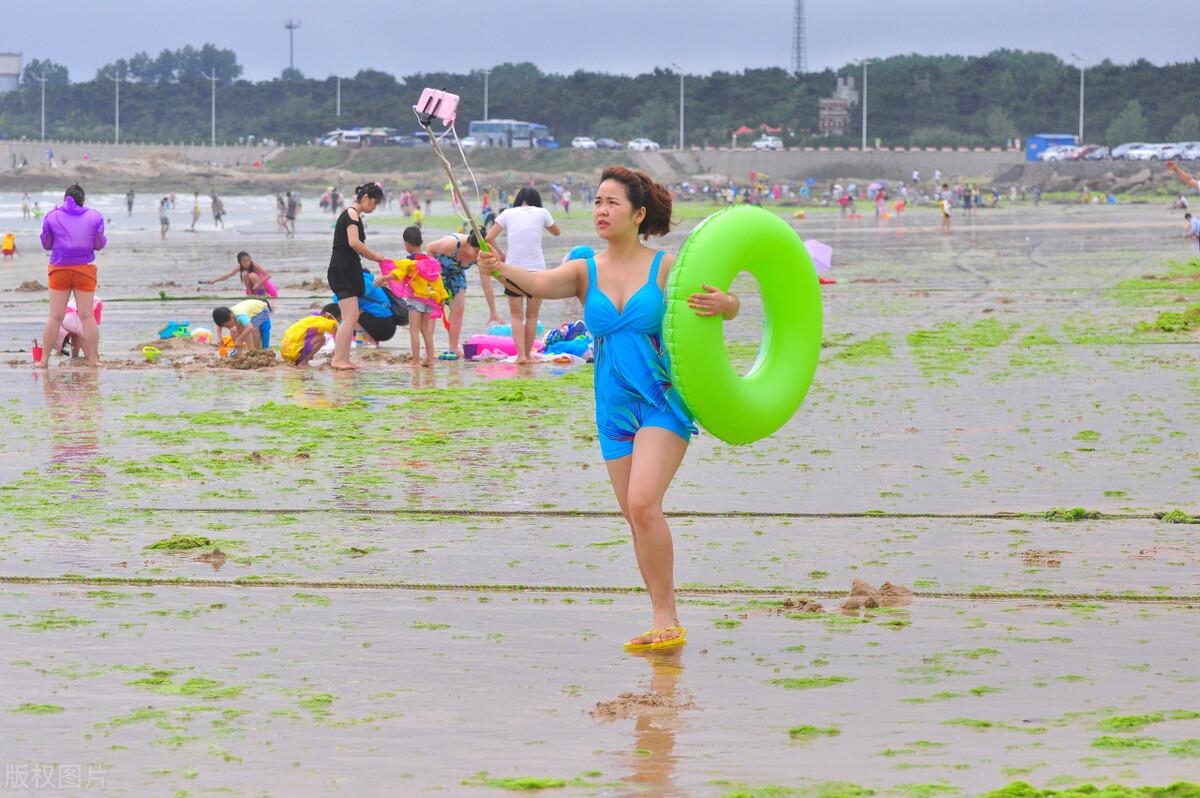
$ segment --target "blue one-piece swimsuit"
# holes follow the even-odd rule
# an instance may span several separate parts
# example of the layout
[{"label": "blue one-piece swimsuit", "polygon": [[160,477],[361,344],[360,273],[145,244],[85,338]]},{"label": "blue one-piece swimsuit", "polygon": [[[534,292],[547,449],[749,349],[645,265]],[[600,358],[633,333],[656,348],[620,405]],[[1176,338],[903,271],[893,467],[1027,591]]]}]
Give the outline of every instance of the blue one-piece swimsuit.
[{"label": "blue one-piece swimsuit", "polygon": [[612,460],[632,454],[634,438],[641,427],[660,427],[675,433],[687,441],[696,432],[691,415],[672,385],[668,358],[661,335],[665,299],[658,283],[658,273],[663,254],[660,250],[654,257],[647,282],[629,299],[620,313],[611,300],[598,288],[595,258],[588,258],[588,288],[584,308],[584,321],[595,338],[595,371],[594,382],[597,428],[603,459]]}]

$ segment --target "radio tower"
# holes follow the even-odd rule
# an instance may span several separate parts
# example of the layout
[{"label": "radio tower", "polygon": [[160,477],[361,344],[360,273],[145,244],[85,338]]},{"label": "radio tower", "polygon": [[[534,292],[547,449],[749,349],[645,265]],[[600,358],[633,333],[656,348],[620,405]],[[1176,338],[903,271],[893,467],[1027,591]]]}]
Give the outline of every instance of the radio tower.
[{"label": "radio tower", "polygon": [[795,0],[794,11],[792,53],[792,71],[797,74],[804,74],[807,70],[807,54],[805,8],[804,0]]},{"label": "radio tower", "polygon": [[301,27],[300,21],[288,19],[285,23],[285,28],[289,34],[289,71],[294,71],[294,32]]}]

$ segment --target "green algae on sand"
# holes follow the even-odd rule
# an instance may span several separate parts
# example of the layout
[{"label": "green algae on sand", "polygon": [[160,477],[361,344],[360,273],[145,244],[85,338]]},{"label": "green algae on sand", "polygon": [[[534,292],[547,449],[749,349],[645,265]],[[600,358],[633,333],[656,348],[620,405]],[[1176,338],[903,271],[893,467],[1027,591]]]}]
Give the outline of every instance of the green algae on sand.
[{"label": "green algae on sand", "polygon": [[1089,784],[1082,785],[1061,790],[1044,789],[1040,790],[1025,782],[1013,782],[1005,787],[985,794],[981,798],[1200,798],[1200,784],[1188,782],[1178,782],[1162,787],[1144,786],[1132,787],[1116,784],[1111,784],[1100,787]]},{"label": "green algae on sand", "polygon": [[42,715],[62,713],[65,709],[61,706],[52,704],[45,704],[23,703],[23,704],[10,708],[10,712],[22,714]]},{"label": "green algae on sand", "polygon": [[801,725],[788,729],[788,736],[793,739],[812,739],[820,737],[830,737],[839,735],[842,731],[837,727],[833,726],[827,727],[821,727],[810,725]]},{"label": "green algae on sand", "polygon": [[854,681],[852,677],[836,676],[823,676],[819,677],[782,677],[769,680],[770,684],[778,685],[786,689],[799,690],[813,689],[832,686]]},{"label": "green algae on sand", "polygon": [[172,535],[171,537],[160,540],[145,547],[146,549],[161,550],[187,550],[211,546],[212,542],[209,538],[202,536]]}]

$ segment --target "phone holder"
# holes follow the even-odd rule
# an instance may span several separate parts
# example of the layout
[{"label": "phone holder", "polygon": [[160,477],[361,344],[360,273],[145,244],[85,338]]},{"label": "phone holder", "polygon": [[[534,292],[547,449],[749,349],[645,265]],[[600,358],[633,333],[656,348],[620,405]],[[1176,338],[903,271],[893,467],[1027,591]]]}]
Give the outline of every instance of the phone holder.
[{"label": "phone holder", "polygon": [[444,91],[425,87],[417,103],[413,108],[418,118],[420,124],[424,127],[429,127],[434,119],[438,119],[447,127],[454,124],[460,96]]}]

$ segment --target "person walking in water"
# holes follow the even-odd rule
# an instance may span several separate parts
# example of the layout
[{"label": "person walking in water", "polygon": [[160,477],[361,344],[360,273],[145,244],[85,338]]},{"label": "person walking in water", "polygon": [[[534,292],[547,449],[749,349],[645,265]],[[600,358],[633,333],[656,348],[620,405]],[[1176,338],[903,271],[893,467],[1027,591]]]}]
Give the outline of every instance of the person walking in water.
[{"label": "person walking in water", "polygon": [[[480,253],[479,266],[511,286],[513,280],[534,297],[549,299],[579,298],[584,304],[585,323],[597,339],[594,378],[598,440],[618,502],[632,532],[634,552],[651,604],[651,628],[624,644],[630,650],[670,647],[686,643],[686,630],[680,623],[675,602],[673,542],[661,505],[695,431],[690,413],[671,384],[669,358],[662,341],[664,290],[675,257],[642,244],[644,239],[670,232],[672,200],[669,191],[645,173],[619,166],[605,168],[593,204],[593,223],[608,248],[591,258],[571,260],[552,270],[533,272],[502,262],[494,250]],[[734,319],[741,306],[735,295],[705,285],[703,292],[690,295],[688,305],[699,315]]]},{"label": "person walking in water", "polygon": [[92,308],[97,281],[95,253],[106,246],[103,216],[94,209],[84,207],[85,192],[77,183],[66,188],[63,204],[45,215],[40,238],[43,248],[51,252],[48,277],[50,308],[42,339],[42,358],[36,365],[43,369],[48,367],[50,355],[65,317],[68,300],[73,294],[82,328],[82,341],[86,365],[93,367],[99,366],[99,330],[94,314],[88,310]]},{"label": "person walking in water", "polygon": [[211,192],[211,210],[214,222],[214,228],[219,226],[222,229],[224,229],[224,223],[223,218],[225,214],[223,202],[219,197],[215,191]]},{"label": "person walking in water", "polygon": [[358,368],[349,358],[352,341],[360,313],[359,300],[365,293],[362,258],[381,263],[385,258],[369,249],[365,243],[366,237],[362,216],[373,212],[384,200],[384,192],[378,184],[371,182],[355,188],[355,201],[338,216],[335,226],[331,257],[327,273],[327,282],[337,298],[341,311],[341,322],[335,336],[335,346],[329,365],[336,370],[353,370]]},{"label": "person walking in water", "polygon": [[135,198],[135,193],[132,187],[127,192],[125,197],[127,208],[127,215],[131,217]]}]

